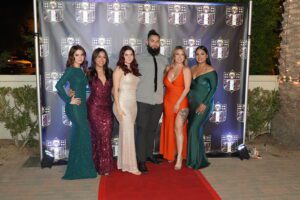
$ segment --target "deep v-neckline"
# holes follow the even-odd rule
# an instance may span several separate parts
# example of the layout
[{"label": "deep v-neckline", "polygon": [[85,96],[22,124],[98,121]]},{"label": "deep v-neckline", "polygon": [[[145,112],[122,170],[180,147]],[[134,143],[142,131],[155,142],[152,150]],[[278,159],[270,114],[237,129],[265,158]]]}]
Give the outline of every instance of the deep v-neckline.
[{"label": "deep v-neckline", "polygon": [[182,68],[176,77],[176,78],[173,79],[173,81],[170,81],[169,76],[168,78],[168,74],[171,72],[169,70],[168,73],[166,75],[167,80],[171,83],[174,83],[172,82],[176,81],[176,79],[180,76],[182,71],[183,71],[183,66]]}]

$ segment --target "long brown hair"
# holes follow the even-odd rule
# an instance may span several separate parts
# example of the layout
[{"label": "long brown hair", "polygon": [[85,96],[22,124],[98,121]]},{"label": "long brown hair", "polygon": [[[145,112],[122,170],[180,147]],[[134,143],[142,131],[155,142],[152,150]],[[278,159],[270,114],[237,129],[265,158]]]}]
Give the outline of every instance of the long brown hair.
[{"label": "long brown hair", "polygon": [[106,60],[106,62],[103,67],[105,74],[106,79],[108,80],[112,79],[112,70],[108,67],[109,61],[108,55],[105,49],[101,48],[97,48],[93,51],[92,56],[90,70],[89,75],[89,79],[90,81],[92,77],[98,76],[96,69],[96,63],[95,61],[99,54],[99,53],[103,52],[105,56]]},{"label": "long brown hair", "polygon": [[[127,45],[122,47],[119,54],[119,58],[117,63],[117,67],[118,66],[123,70],[125,75],[128,73],[132,72],[135,76],[141,76],[141,75],[138,68],[138,64],[135,57],[135,52],[133,48]],[[125,63],[125,60],[124,55],[126,50],[131,50],[133,54],[134,59],[130,65],[131,70],[129,70],[129,69]]]},{"label": "long brown hair", "polygon": [[69,51],[68,58],[66,63],[66,67],[70,67],[73,66],[75,59],[74,55],[77,50],[81,50],[82,51],[84,56],[84,60],[82,64],[81,65],[81,66],[86,74],[87,72],[87,67],[86,52],[84,48],[82,46],[78,45],[75,45],[71,47]]}]

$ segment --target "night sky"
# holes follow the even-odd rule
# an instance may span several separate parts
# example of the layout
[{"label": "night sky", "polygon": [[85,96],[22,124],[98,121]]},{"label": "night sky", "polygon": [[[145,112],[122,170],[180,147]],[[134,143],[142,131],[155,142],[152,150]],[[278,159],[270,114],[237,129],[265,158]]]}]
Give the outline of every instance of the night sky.
[{"label": "night sky", "polygon": [[21,38],[22,32],[28,33],[29,31],[33,32],[32,28],[33,20],[33,0],[25,0],[17,1],[9,0],[2,4],[0,10],[0,26],[2,30],[0,42],[0,53],[4,51],[13,52],[21,51],[24,47],[22,37]]}]

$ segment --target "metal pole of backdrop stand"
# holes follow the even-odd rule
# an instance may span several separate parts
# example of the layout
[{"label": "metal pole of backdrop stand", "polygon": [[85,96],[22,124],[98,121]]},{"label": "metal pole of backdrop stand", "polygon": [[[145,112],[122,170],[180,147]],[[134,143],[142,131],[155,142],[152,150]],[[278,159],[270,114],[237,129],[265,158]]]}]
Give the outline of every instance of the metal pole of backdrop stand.
[{"label": "metal pole of backdrop stand", "polygon": [[243,144],[245,144],[246,133],[247,119],[247,114],[248,100],[248,96],[249,78],[250,60],[250,53],[251,37],[251,33],[252,15],[252,10],[253,4],[252,0],[250,0],[249,3],[249,18],[248,29],[247,46],[247,56],[246,73],[246,84],[245,97],[245,101],[244,118],[243,136]]},{"label": "metal pole of backdrop stand", "polygon": [[33,0],[34,21],[34,33],[35,49],[35,53],[36,71],[36,83],[37,97],[38,115],[39,136],[40,144],[40,159],[42,160],[43,155],[42,152],[42,127],[41,118],[42,120],[41,112],[41,108],[40,89],[40,79],[39,60],[39,36],[37,24],[37,0]]}]

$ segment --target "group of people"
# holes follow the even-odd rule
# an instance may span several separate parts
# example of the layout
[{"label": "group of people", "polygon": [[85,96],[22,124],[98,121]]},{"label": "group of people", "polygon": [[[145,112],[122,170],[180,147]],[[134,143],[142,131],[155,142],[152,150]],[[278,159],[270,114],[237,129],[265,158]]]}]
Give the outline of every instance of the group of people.
[{"label": "group of people", "polygon": [[[171,163],[176,160],[174,169],[179,170],[182,166],[182,160],[186,158],[186,165],[194,169],[199,169],[209,165],[205,152],[203,140],[203,126],[207,120],[213,106],[213,97],[217,87],[217,74],[211,65],[207,48],[200,45],[195,52],[197,64],[190,68],[187,63],[187,56],[183,47],[178,46],[173,50],[172,59],[169,64],[168,58],[160,54],[160,35],[154,30],[149,30],[147,44],[147,52],[136,56],[133,48],[129,46],[123,46],[120,51],[118,60],[114,72],[108,67],[109,61],[107,53],[103,48],[96,48],[92,55],[92,63],[90,68],[87,68],[86,53],[83,47],[76,45],[70,49],[65,72],[56,85],[58,93],[66,103],[65,110],[68,117],[72,123],[72,129],[68,165],[63,179],[95,178],[97,174],[108,175],[113,169],[113,160],[111,140],[113,125],[113,114],[119,122],[119,136],[117,165],[118,169],[137,175],[148,172],[147,161],[157,164],[161,163],[153,154],[154,138],[163,112],[163,118],[160,133],[160,154]],[[88,83],[92,94],[86,99],[86,87]],[[66,92],[64,85],[69,81],[70,89]]]}]

